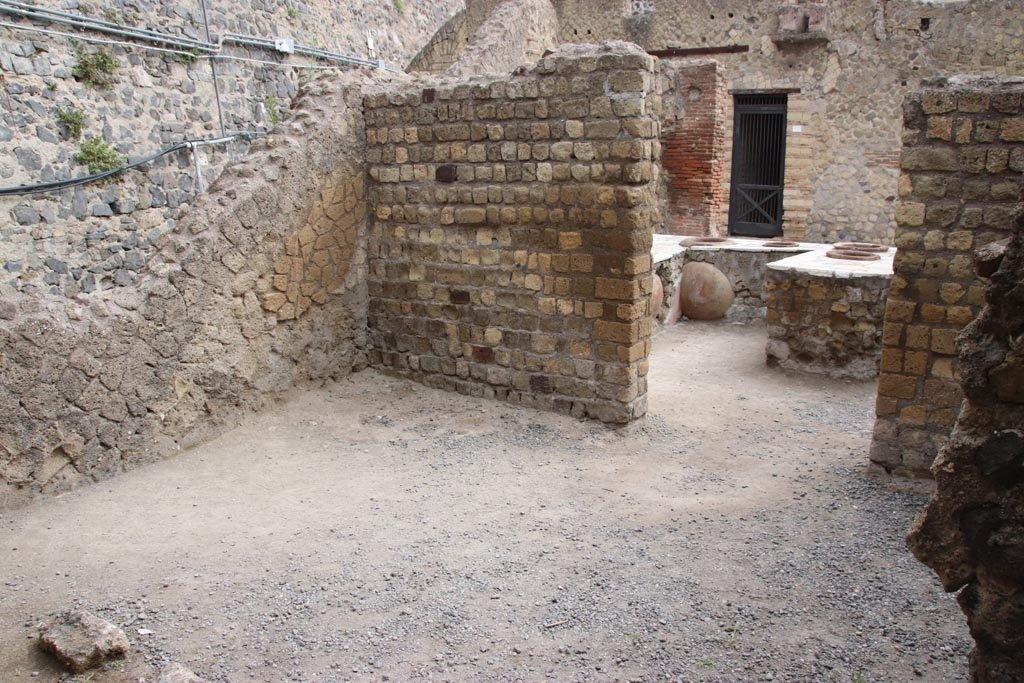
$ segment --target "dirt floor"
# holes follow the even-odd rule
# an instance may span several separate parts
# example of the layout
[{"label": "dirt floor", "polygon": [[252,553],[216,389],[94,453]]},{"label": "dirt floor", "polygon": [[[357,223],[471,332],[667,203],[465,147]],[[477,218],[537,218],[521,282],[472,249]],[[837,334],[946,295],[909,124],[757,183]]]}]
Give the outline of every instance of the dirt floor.
[{"label": "dirt floor", "polygon": [[92,610],[124,627],[135,646],[128,659],[86,681],[153,681],[157,666],[176,660],[212,681],[960,681],[966,678],[968,631],[954,600],[904,548],[902,537],[924,496],[891,488],[864,476],[874,394],[872,383],[843,383],[767,369],[763,327],[686,323],[657,336],[651,372],[649,417],[623,430],[437,391],[368,371],[302,396],[192,452],[0,517],[0,681],[62,681],[60,670],[34,648],[35,625],[47,615],[74,606]]}]

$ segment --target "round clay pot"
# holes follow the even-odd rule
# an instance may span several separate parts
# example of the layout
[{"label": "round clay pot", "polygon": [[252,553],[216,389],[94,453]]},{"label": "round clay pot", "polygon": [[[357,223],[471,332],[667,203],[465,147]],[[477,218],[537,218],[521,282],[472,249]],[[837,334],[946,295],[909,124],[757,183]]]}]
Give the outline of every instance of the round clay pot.
[{"label": "round clay pot", "polygon": [[689,262],[682,267],[679,290],[681,313],[688,318],[696,320],[718,320],[724,316],[733,302],[735,295],[731,283],[722,272],[711,264],[700,262]]},{"label": "round clay pot", "polygon": [[651,303],[651,316],[656,320],[661,320],[664,307],[664,286],[660,277],[656,273],[653,276],[653,287]]}]

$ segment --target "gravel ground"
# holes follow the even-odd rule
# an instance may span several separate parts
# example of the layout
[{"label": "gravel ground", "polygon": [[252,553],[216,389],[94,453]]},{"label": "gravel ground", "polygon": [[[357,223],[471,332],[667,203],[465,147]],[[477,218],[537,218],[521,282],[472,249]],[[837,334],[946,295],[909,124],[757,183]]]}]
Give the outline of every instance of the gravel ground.
[{"label": "gravel ground", "polygon": [[441,392],[367,371],[303,395],[202,447],[163,462],[0,517],[0,624],[0,681],[69,681],[32,645],[36,622],[68,606],[85,607],[122,625],[134,643],[130,657],[89,679],[96,683],[148,680],[163,661],[179,661],[212,681],[965,681],[969,636],[955,601],[904,548],[902,537],[925,494],[865,477],[874,384],[835,382],[768,369],[763,365],[764,327],[687,323],[658,335],[651,370],[650,416],[622,430]]}]

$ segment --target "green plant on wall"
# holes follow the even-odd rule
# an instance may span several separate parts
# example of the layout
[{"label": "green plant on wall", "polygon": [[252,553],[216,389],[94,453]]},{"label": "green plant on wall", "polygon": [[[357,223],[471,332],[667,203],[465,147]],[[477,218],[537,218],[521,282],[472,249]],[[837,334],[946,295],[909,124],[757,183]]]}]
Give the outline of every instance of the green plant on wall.
[{"label": "green plant on wall", "polygon": [[192,48],[183,53],[179,54],[179,60],[183,63],[187,65],[191,65],[197,60],[201,53],[197,48]]},{"label": "green plant on wall", "polygon": [[72,69],[72,75],[80,81],[91,87],[104,90],[110,90],[117,79],[116,73],[120,65],[114,56],[108,50],[102,49],[90,54],[79,48],[76,53],[76,62]]},{"label": "green plant on wall", "polygon": [[83,111],[72,108],[67,109],[58,109],[56,115],[57,123],[63,128],[63,135],[66,140],[76,140],[80,139],[85,127],[87,119]]},{"label": "green plant on wall", "polygon": [[393,0],[396,11],[401,15],[404,11],[404,0]]},{"label": "green plant on wall", "polygon": [[295,20],[298,16],[298,11],[295,7],[291,7],[287,9],[287,14],[290,20]]},{"label": "green plant on wall", "polygon": [[268,119],[271,127],[275,126],[279,121],[278,106],[278,102],[275,96],[272,95],[267,97],[266,104],[268,115]]},{"label": "green plant on wall", "polygon": [[112,8],[108,8],[102,11],[103,19],[110,23],[125,26],[135,25],[140,23],[141,19],[137,13],[130,11],[119,12],[118,10]]},{"label": "green plant on wall", "polygon": [[90,173],[94,174],[117,169],[124,165],[126,161],[124,157],[99,138],[91,138],[79,145],[79,152],[74,156],[77,162],[88,166]]}]

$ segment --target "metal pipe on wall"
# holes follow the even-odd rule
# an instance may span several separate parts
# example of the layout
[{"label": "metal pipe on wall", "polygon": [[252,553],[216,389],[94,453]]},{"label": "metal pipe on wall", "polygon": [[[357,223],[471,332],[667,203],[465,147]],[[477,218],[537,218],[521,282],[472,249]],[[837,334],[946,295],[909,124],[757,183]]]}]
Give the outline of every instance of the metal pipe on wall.
[{"label": "metal pipe on wall", "polygon": [[[225,127],[221,100],[218,81],[218,77],[215,60],[210,59],[210,64],[219,122],[221,135],[225,136]],[[206,0],[200,0],[201,7],[207,41],[211,42],[211,36],[206,3]],[[197,161],[197,172],[198,170],[198,159]]]}]

